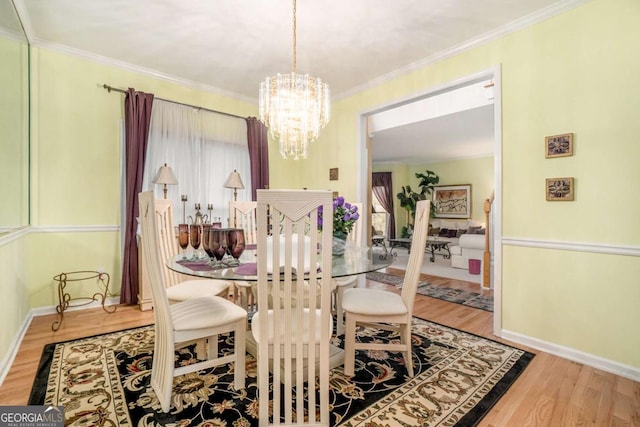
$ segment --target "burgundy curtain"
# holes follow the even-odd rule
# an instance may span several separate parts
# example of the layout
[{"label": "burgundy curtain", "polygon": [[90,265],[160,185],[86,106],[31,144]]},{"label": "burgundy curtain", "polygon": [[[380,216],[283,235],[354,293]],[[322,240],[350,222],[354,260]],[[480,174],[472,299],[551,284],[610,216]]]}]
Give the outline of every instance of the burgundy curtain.
[{"label": "burgundy curtain", "polygon": [[269,187],[269,171],[268,148],[268,139],[266,126],[255,117],[246,118],[247,123],[248,141],[248,147],[250,162],[252,186],[251,192],[252,196],[252,200],[256,201],[256,189],[265,189]]},{"label": "burgundy curtain", "polygon": [[124,102],[125,112],[125,162],[126,166],[125,177],[126,181],[125,218],[125,236],[120,304],[136,304],[139,287],[137,238],[138,194],[141,191],[152,106],[154,95],[136,91],[130,87],[126,93]]},{"label": "burgundy curtain", "polygon": [[372,175],[372,190],[378,201],[389,215],[389,220],[387,234],[389,239],[395,239],[395,226],[394,203],[394,199],[392,191],[392,172],[374,172]]}]

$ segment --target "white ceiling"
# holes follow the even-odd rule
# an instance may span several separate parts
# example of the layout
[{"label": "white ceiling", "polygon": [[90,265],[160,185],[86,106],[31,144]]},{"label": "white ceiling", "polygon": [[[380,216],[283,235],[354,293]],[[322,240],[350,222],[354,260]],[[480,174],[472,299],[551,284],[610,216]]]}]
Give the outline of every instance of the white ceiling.
[{"label": "white ceiling", "polygon": [[[31,43],[131,68],[256,103],[259,82],[268,76],[292,71],[292,0],[13,0]],[[562,12],[587,0],[299,0],[297,6],[297,71],[320,77],[329,84],[334,100],[435,60]],[[454,118],[440,118],[443,125]]]},{"label": "white ceiling", "polygon": [[424,97],[368,116],[368,132],[371,139],[373,163],[391,162],[398,163],[431,163],[449,160],[493,155],[494,147],[494,80],[482,80]]},{"label": "white ceiling", "polygon": [[493,104],[438,117],[384,130],[376,133],[372,138],[372,162],[377,163],[431,163],[457,159],[491,156],[494,151],[494,123]]}]

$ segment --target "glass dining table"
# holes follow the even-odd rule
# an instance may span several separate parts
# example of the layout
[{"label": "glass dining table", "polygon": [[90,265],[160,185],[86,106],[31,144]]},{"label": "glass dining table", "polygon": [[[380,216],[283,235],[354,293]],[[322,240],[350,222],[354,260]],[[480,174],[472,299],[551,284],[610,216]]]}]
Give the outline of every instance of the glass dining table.
[{"label": "glass dining table", "polygon": [[[183,255],[179,254],[167,260],[166,264],[168,268],[179,273],[203,278],[236,281],[245,281],[250,282],[254,293],[257,292],[257,280],[256,251],[255,247],[248,247],[239,258],[240,265],[221,268],[214,268],[209,265],[208,259],[183,259]],[[381,269],[389,266],[393,261],[392,257],[381,257],[369,247],[346,246],[344,255],[332,257],[332,278],[336,278],[363,274]],[[329,365],[331,369],[342,365],[344,360],[344,351],[340,348],[331,344],[330,348]],[[257,351],[257,346],[252,334],[248,332],[246,346],[249,353],[256,357]]]},{"label": "glass dining table", "polygon": [[[256,251],[255,247],[248,247],[240,257],[238,266],[228,266],[221,268],[214,268],[208,263],[209,259],[195,259],[191,258],[183,259],[183,255],[179,254],[166,261],[166,266],[173,271],[187,275],[211,279],[257,282]],[[346,246],[344,255],[332,257],[332,277],[336,278],[363,274],[387,267],[392,263],[393,259],[384,259],[374,254],[372,248],[366,247]]]}]

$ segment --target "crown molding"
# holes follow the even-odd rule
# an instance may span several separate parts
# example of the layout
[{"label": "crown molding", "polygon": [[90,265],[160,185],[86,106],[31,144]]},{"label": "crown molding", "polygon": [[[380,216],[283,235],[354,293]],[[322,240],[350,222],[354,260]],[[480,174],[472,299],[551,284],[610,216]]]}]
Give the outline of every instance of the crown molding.
[{"label": "crown molding", "polygon": [[162,80],[229,98],[248,103],[253,105],[257,103],[257,98],[253,98],[202,83],[182,78],[125,62],[117,60],[96,54],[64,45],[47,41],[37,38],[30,39],[30,44],[35,47],[42,48],[71,56],[77,57],[105,65],[114,67],[141,74],[154,78]]}]

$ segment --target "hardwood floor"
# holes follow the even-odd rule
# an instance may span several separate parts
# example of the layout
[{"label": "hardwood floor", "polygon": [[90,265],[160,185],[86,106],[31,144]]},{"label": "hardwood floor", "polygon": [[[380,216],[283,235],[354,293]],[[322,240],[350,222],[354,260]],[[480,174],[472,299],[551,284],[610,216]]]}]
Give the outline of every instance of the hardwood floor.
[{"label": "hardwood floor", "polygon": [[[487,426],[640,426],[640,383],[522,346],[514,345],[537,354],[532,362],[512,386],[478,425]],[[142,312],[135,306],[120,306],[115,314],[106,314],[99,308],[65,313],[64,321],[59,331],[54,333],[49,329],[56,316],[51,315],[35,317],[27,331],[14,363],[0,389],[0,405],[26,405],[44,344],[67,340],[153,323],[152,311]],[[414,310],[416,316],[509,344],[515,345],[492,335],[492,313],[423,296],[417,295]],[[422,274],[421,279],[434,284],[480,292],[480,286],[473,283],[441,278]],[[367,286],[397,291],[396,287],[369,281]],[[387,273],[403,275],[403,270],[388,269]]]}]

